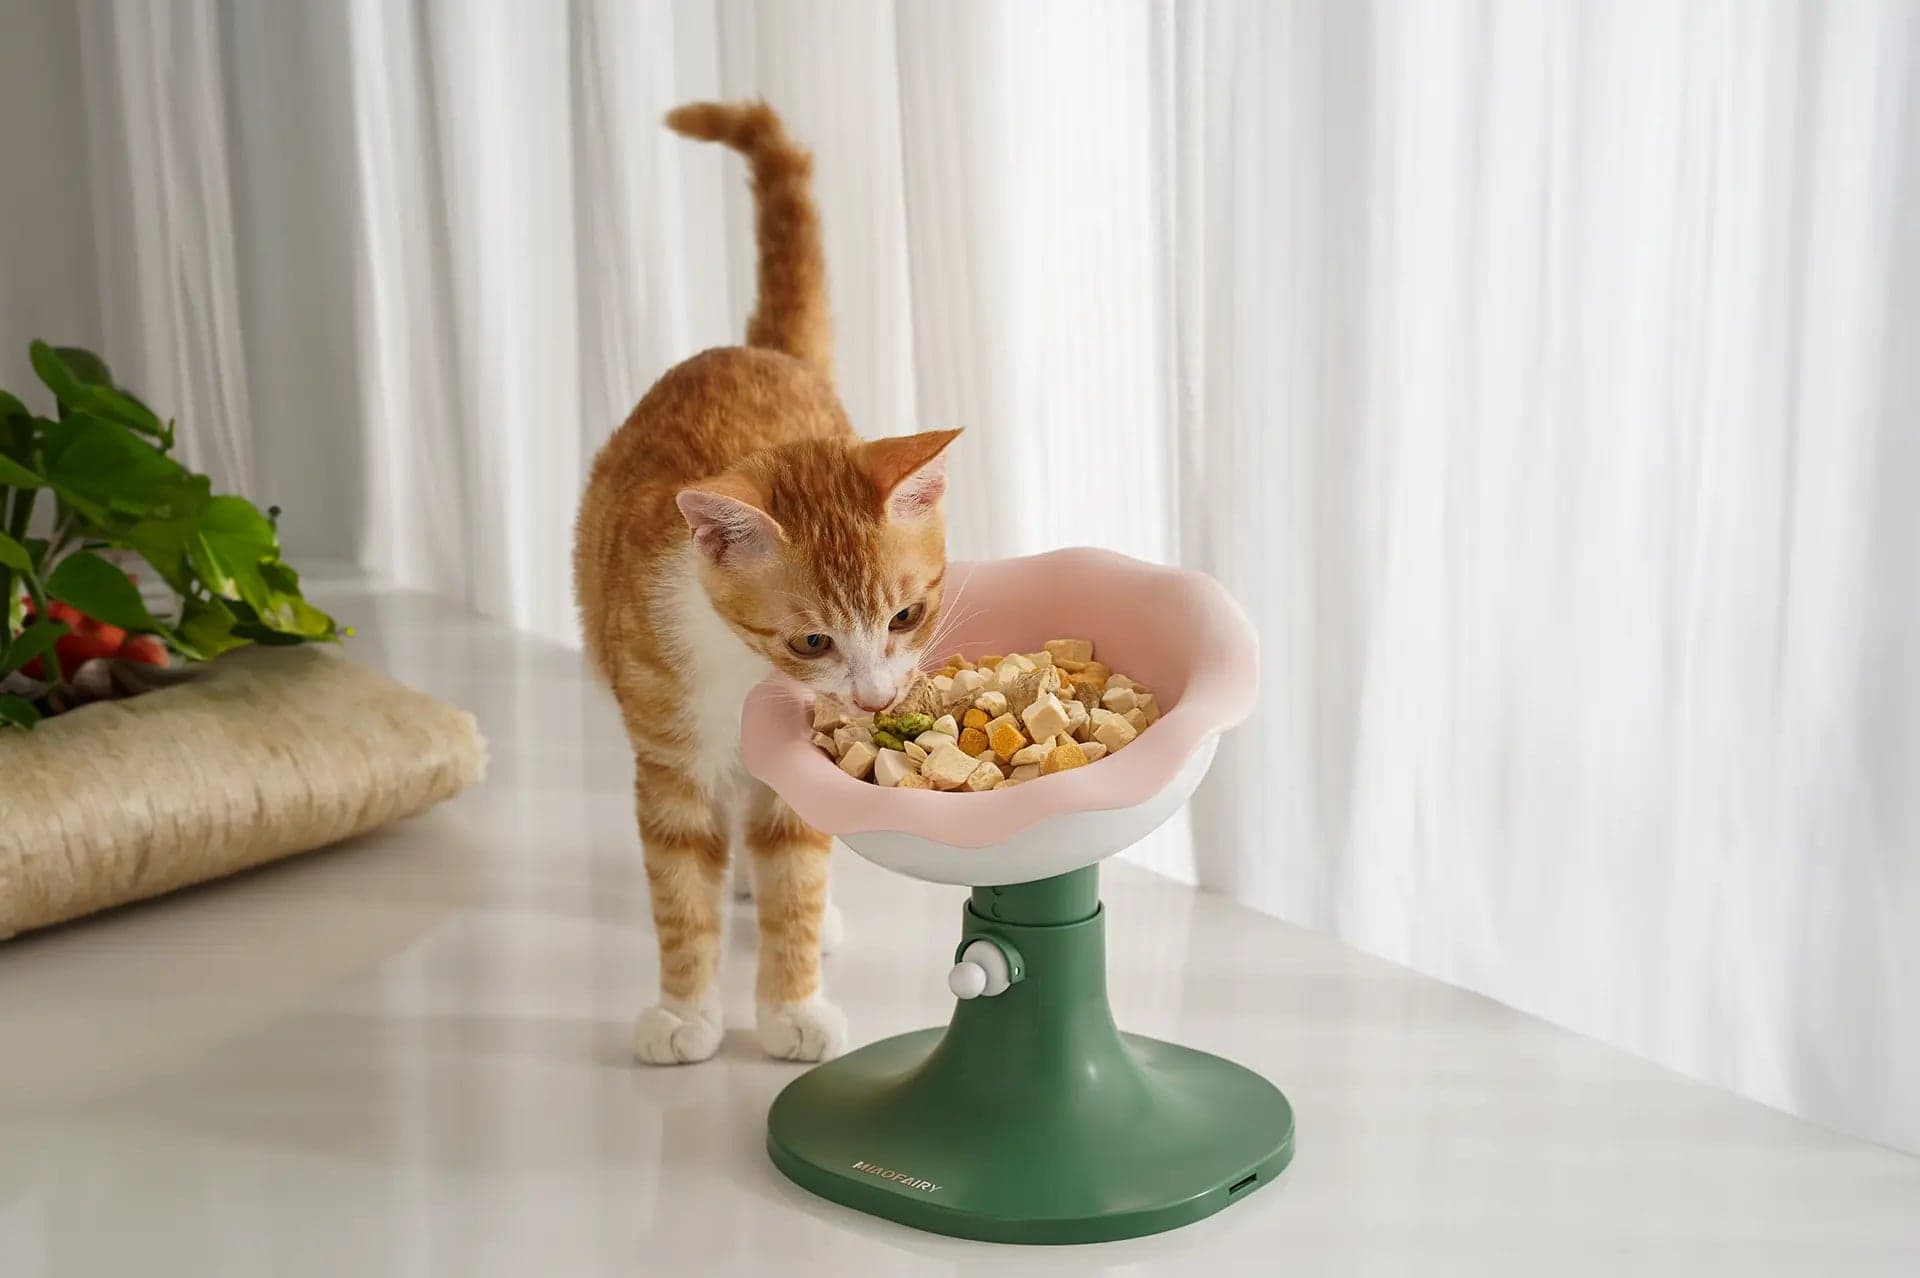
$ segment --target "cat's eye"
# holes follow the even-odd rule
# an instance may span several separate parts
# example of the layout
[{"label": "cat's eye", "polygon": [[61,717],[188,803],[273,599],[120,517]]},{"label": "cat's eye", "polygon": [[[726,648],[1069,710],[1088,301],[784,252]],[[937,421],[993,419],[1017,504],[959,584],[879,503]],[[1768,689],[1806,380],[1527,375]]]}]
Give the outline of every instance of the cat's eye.
[{"label": "cat's eye", "polygon": [[832,641],[829,636],[817,633],[808,633],[788,640],[789,649],[802,657],[817,657],[823,655],[831,649]]},{"label": "cat's eye", "polygon": [[918,625],[925,613],[925,603],[915,603],[898,611],[892,618],[889,624],[890,629],[897,632],[910,630]]}]

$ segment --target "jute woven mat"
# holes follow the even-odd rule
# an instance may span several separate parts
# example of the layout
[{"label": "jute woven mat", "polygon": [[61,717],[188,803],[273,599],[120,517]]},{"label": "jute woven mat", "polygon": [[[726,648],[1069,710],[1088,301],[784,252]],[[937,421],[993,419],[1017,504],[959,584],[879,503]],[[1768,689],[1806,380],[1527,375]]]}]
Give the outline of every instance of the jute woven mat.
[{"label": "jute woven mat", "polygon": [[211,663],[187,682],[129,699],[97,703],[47,720],[32,732],[0,731],[0,939],[333,843],[422,810],[475,784],[486,771],[486,747],[472,716],[323,648],[292,647],[243,649]]}]

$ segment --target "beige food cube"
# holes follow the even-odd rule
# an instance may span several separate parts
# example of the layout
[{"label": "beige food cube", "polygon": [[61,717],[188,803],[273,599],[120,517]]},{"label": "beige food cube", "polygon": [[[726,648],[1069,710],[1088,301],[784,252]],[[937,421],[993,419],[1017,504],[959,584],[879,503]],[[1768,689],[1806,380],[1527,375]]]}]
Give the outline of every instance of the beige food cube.
[{"label": "beige food cube", "polygon": [[990,761],[984,761],[979,763],[975,769],[968,777],[965,783],[966,789],[973,792],[989,790],[1005,779],[1005,775],[997,765]]},{"label": "beige food cube", "polygon": [[1134,691],[1126,687],[1109,687],[1101,696],[1101,704],[1104,709],[1123,715],[1127,712],[1136,708],[1138,699]]},{"label": "beige food cube", "polygon": [[1125,712],[1123,717],[1134,729],[1136,733],[1143,731],[1149,724],[1148,718],[1142,710],[1136,707]]},{"label": "beige food cube", "polygon": [[1051,742],[1042,744],[1038,743],[1023,747],[1011,756],[1009,762],[1016,767],[1040,763],[1051,748]]},{"label": "beige food cube", "polygon": [[959,736],[960,728],[953,714],[943,714],[934,721],[930,730],[937,733],[941,733],[955,738]]},{"label": "beige food cube", "polygon": [[1008,714],[1010,709],[1008,698],[1003,691],[994,689],[981,692],[975,699],[974,705],[989,715],[990,719]]},{"label": "beige food cube", "polygon": [[1093,644],[1089,639],[1055,639],[1046,641],[1043,646],[1056,662],[1065,661],[1084,663],[1092,660]]},{"label": "beige food cube", "polygon": [[871,729],[852,723],[837,728],[833,735],[834,748],[837,755],[844,756],[854,744],[864,743],[871,745],[873,739]]},{"label": "beige food cube", "polygon": [[1096,739],[1081,743],[1081,748],[1089,764],[1106,756],[1109,752],[1108,748]]},{"label": "beige food cube", "polygon": [[873,763],[873,777],[878,784],[884,787],[896,787],[904,776],[917,770],[915,764],[903,750],[880,749]]},{"label": "beige food cube", "polygon": [[878,753],[870,742],[854,741],[839,760],[838,765],[842,771],[857,779],[864,779],[873,769]]},{"label": "beige food cube", "polygon": [[976,670],[967,669],[961,671],[952,677],[951,684],[954,692],[971,696],[976,694],[987,685],[986,676]]},{"label": "beige food cube", "polygon": [[1009,779],[1017,783],[1034,779],[1041,775],[1041,766],[1037,764],[1029,764],[1014,768],[1009,775]]},{"label": "beige food cube", "polygon": [[921,773],[936,789],[949,790],[960,788],[980,765],[978,761],[958,749],[957,745],[947,744],[932,749],[926,762],[922,765]]},{"label": "beige food cube", "polygon": [[1070,722],[1068,713],[1056,695],[1049,692],[1038,697],[1022,714],[1022,718],[1027,727],[1029,736],[1035,741],[1047,740],[1067,730]]},{"label": "beige food cube", "polygon": [[1110,711],[1102,709],[1092,712],[1092,738],[1107,748],[1109,752],[1118,751],[1133,740],[1137,733],[1136,729],[1123,717]]},{"label": "beige food cube", "polygon": [[909,773],[901,778],[896,788],[930,790],[932,787],[930,782],[923,776],[918,773]]}]

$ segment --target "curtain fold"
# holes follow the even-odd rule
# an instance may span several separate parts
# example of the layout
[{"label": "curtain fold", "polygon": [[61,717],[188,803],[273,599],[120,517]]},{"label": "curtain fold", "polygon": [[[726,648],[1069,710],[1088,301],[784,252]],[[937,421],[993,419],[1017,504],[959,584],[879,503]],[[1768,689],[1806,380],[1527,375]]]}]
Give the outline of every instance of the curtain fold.
[{"label": "curtain fold", "polygon": [[227,74],[221,48],[217,6],[209,0],[186,0],[178,6],[79,7],[80,66],[74,69],[87,101],[101,108],[85,112],[92,169],[94,245],[102,249],[99,282],[103,334],[123,373],[182,421],[197,424],[179,436],[182,458],[212,476],[218,488],[251,487],[256,477],[243,353],[228,138]]},{"label": "curtain fold", "polygon": [[[737,337],[753,285],[749,204],[737,160],[657,127],[677,100],[764,93],[817,152],[845,401],[866,434],[964,425],[951,500],[955,554],[988,557],[1083,541],[1213,571],[1247,604],[1265,643],[1261,702],[1181,821],[1136,854],[1148,864],[1789,1110],[1919,1149],[1920,930],[1920,398],[1920,15],[1909,3],[1071,4],[320,2],[79,5],[71,108],[91,205],[64,252],[98,273],[98,340],[126,376],[176,412],[196,463],[282,506],[293,553],[342,556],[571,643],[566,553],[573,503],[592,452],[670,362]],[[0,23],[64,51],[44,13]]]}]

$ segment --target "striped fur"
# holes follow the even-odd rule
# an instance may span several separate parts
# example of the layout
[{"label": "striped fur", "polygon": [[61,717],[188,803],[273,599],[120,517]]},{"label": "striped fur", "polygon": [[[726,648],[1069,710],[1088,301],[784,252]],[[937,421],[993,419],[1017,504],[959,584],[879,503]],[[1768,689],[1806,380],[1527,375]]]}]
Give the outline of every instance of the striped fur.
[{"label": "striped fur", "polygon": [[[911,676],[936,631],[945,577],[944,453],[957,431],[866,441],[855,436],[828,378],[830,344],[817,221],[807,189],[807,162],[763,103],[736,107],[701,104],[674,112],[669,123],[689,135],[728,142],[749,156],[760,202],[761,294],[746,345],[702,352],[665,373],[597,456],[576,523],[574,576],[585,647],[618,701],[635,758],[636,808],[660,949],[660,1000],[636,1024],[636,1054],[657,1064],[704,1059],[720,1044],[717,988],[732,830],[738,830],[753,862],[760,935],[757,1020],[766,1051],[798,1059],[820,1059],[839,1050],[845,1024],[820,992],[820,942],[830,842],[738,770],[740,704],[750,686],[776,672],[814,693],[882,703]],[[808,633],[832,638],[824,655],[801,655],[792,645]],[[916,606],[924,609],[897,630],[895,616]]]}]

